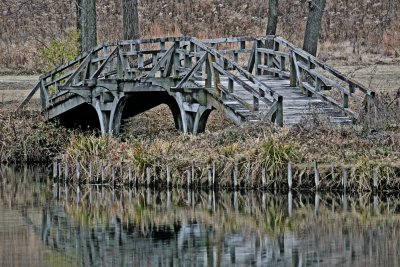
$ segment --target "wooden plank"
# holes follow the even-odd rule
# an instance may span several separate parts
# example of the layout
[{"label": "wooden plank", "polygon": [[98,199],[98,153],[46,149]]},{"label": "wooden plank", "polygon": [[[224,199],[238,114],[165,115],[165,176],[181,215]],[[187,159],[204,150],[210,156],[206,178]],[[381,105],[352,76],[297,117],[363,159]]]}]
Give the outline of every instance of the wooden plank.
[{"label": "wooden plank", "polygon": [[258,52],[260,52],[264,54],[269,54],[278,56],[283,57],[289,58],[289,53],[281,51],[276,51],[271,49],[263,48],[257,48]]},{"label": "wooden plank", "polygon": [[[113,51],[107,58],[99,67],[93,74],[90,78],[90,79],[94,79],[98,77],[108,63],[115,58],[116,54],[117,53],[119,52],[119,48],[118,47],[113,50]],[[65,84],[66,86],[70,84]]]},{"label": "wooden plank", "polygon": [[200,69],[206,60],[207,58],[207,53],[205,52],[203,52],[203,56],[200,59],[195,65],[184,78],[181,79],[181,80],[176,87],[177,88],[181,88],[193,75],[196,72]]},{"label": "wooden plank", "polygon": [[375,92],[372,91],[366,88],[362,85],[354,80],[347,77],[338,71],[327,65],[319,60],[315,57],[305,51],[298,48],[292,44],[280,37],[276,37],[276,41],[282,44],[288,48],[291,49],[293,53],[295,53],[303,58],[308,61],[320,67],[326,71],[327,71],[348,84],[358,88],[363,93],[372,97],[375,97]]},{"label": "wooden plank", "polygon": [[71,85],[72,82],[79,73],[81,73],[82,70],[85,69],[90,62],[91,58],[91,54],[89,54],[83,61],[76,70],[68,79],[64,84],[66,86]]},{"label": "wooden plank", "polygon": [[[227,71],[223,70],[219,65],[215,64],[213,64],[214,68],[219,72],[222,74],[227,76],[235,82],[243,87],[244,89],[252,94],[260,95],[259,94],[259,92],[252,87],[247,84],[239,78],[236,76]],[[264,102],[267,104],[271,104],[271,102],[265,98],[262,98],[263,102]]]},{"label": "wooden plank", "polygon": [[36,92],[37,92],[40,87],[42,80],[40,80],[33,88],[31,91],[25,98],[17,108],[15,111],[17,112],[23,108],[31,99]]},{"label": "wooden plank", "polygon": [[350,116],[356,119],[359,117],[351,110],[347,108],[345,108],[332,98],[328,96],[326,96],[317,91],[309,84],[305,82],[303,82],[303,86],[314,94],[319,98],[331,104],[340,109]]},{"label": "wooden plank", "polygon": [[261,69],[265,70],[272,73],[279,74],[280,76],[280,77],[284,78],[288,78],[290,77],[290,73],[286,71],[282,71],[279,69],[274,67],[270,67],[265,65],[259,65],[258,67]]},{"label": "wooden plank", "polygon": [[159,71],[160,67],[170,59],[173,53],[176,48],[176,43],[169,48],[169,49],[162,57],[153,68],[144,78],[145,80],[151,77],[154,77],[156,72]]},{"label": "wooden plank", "polygon": [[307,72],[321,80],[327,85],[330,85],[334,87],[343,93],[350,96],[355,98],[358,100],[362,100],[363,98],[355,94],[349,90],[348,90],[339,84],[337,82],[326,77],[314,70],[309,68],[309,67],[300,62],[298,62],[298,66],[303,69]]}]

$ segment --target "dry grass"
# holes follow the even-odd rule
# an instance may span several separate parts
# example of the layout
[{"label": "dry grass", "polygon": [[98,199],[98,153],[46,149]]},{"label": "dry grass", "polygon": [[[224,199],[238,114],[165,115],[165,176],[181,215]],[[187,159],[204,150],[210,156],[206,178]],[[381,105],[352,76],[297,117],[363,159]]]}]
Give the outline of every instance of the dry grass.
[{"label": "dry grass", "polygon": [[[294,165],[295,176],[300,178],[303,182],[294,181],[295,186],[313,188],[314,170],[310,163],[317,160],[320,164],[321,188],[341,188],[341,175],[344,168],[348,168],[350,173],[349,186],[356,190],[371,190],[371,178],[374,170],[381,178],[381,184],[391,188],[400,188],[395,179],[399,175],[400,155],[400,128],[397,123],[388,128],[371,128],[371,125],[360,124],[341,128],[325,124],[319,121],[308,121],[291,128],[278,129],[268,124],[252,124],[239,127],[233,125],[221,127],[218,122],[211,122],[206,133],[194,136],[178,133],[173,127],[171,116],[165,106],[134,118],[122,138],[98,137],[79,134],[73,136],[63,158],[73,166],[78,159],[87,173],[90,161],[95,174],[99,178],[102,165],[105,169],[106,179],[110,179],[113,166],[120,182],[124,183],[128,182],[128,166],[132,169],[140,184],[146,184],[146,169],[150,167],[152,174],[158,184],[165,183],[166,167],[170,168],[173,185],[186,186],[186,172],[191,171],[194,162],[195,183],[199,185],[208,185],[208,169],[215,163],[219,187],[232,187],[232,173],[236,167],[238,174],[238,185],[245,187],[259,187],[263,185],[262,173],[265,168],[268,185],[276,183],[285,186],[286,180],[287,163],[291,161]],[[215,117],[223,119],[223,114],[216,112]],[[119,173],[121,162],[124,162],[123,173]],[[336,164],[332,172],[331,165]],[[161,120],[159,114],[164,114]]]},{"label": "dry grass", "polygon": [[[265,29],[268,1],[260,0],[243,2],[238,0],[176,1],[155,1],[145,0],[139,2],[140,23],[142,36],[146,37],[180,35],[190,35],[202,38],[263,34]],[[62,1],[46,0],[42,1],[6,0],[0,7],[1,18],[0,24],[8,27],[1,27],[0,34],[0,65],[4,68],[16,71],[21,70],[40,71],[47,65],[41,58],[38,52],[52,40],[59,40],[66,39],[69,33],[75,29],[75,8],[74,1]],[[348,49],[345,55],[332,55],[336,58],[353,58],[358,59],[364,55],[380,55],[394,58],[400,56],[398,47],[400,43],[399,28],[399,3],[395,1],[369,1],[365,0],[342,3],[342,1],[335,0],[328,3],[322,27],[321,43],[326,45],[321,46],[321,55],[328,58],[337,51],[336,44],[346,42]],[[280,5],[278,34],[283,36],[298,45],[302,43],[307,13],[307,1],[282,0]],[[121,25],[121,1],[98,0],[98,32],[99,42],[121,38],[122,34],[121,28],[115,25]]]}]

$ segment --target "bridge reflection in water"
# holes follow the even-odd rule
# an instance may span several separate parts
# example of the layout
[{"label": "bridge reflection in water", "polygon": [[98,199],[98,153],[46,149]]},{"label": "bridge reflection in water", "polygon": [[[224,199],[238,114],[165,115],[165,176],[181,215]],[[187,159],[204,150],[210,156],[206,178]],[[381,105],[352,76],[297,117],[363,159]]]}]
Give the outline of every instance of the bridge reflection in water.
[{"label": "bridge reflection in water", "polygon": [[[398,213],[400,201],[396,195],[345,195],[322,193],[305,195],[294,192],[284,195],[275,195],[269,192],[248,191],[244,192],[195,192],[188,190],[155,191],[148,189],[116,189],[105,187],[94,187],[72,188],[47,181],[47,174],[27,169],[23,172],[2,167],[0,178],[0,245],[0,265],[28,264],[32,266],[56,265],[113,266],[194,266],[198,265],[217,266],[235,265],[302,266],[397,266],[399,258],[397,253],[400,226]],[[29,247],[31,251],[20,251]],[[33,254],[42,256],[32,257]]]}]

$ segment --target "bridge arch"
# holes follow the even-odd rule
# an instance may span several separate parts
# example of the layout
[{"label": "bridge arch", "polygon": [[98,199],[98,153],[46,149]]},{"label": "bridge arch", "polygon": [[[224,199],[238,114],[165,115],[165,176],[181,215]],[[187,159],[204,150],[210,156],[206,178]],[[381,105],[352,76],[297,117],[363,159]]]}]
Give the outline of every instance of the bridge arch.
[{"label": "bridge arch", "polygon": [[120,130],[124,128],[125,121],[130,118],[143,113],[152,109],[160,105],[164,104],[168,106],[174,121],[175,127],[178,130],[183,131],[183,124],[180,107],[176,100],[173,96],[169,95],[167,91],[162,92],[150,92],[140,93],[136,92],[133,94],[129,94],[119,101],[119,107],[117,107],[114,114],[111,114],[112,125],[115,127],[113,133],[117,134]]},{"label": "bridge arch", "polygon": [[65,127],[70,129],[74,129],[79,128],[84,131],[91,131],[96,130],[101,131],[101,125],[98,114],[95,107],[88,103],[84,103],[78,106],[77,107],[66,112],[57,117],[58,121]]}]

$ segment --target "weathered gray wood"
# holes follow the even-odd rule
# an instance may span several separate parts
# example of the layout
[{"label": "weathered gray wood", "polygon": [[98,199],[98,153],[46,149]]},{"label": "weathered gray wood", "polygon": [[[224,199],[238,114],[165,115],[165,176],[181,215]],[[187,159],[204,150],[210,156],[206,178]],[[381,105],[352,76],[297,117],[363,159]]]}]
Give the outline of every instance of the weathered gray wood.
[{"label": "weathered gray wood", "polygon": [[288,184],[289,190],[291,190],[293,185],[293,181],[292,166],[291,162],[289,162],[288,165]]},{"label": "weathered gray wood", "polygon": [[21,103],[17,108],[16,111],[17,112],[23,108],[31,99],[36,92],[37,92],[40,87],[41,83],[41,81],[39,81],[34,87],[28,95]]},{"label": "weathered gray wood", "polygon": [[320,182],[320,176],[318,168],[318,164],[317,161],[314,161],[314,177],[316,190],[320,189],[319,188]]},{"label": "weathered gray wood", "polygon": [[[117,93],[129,97],[138,90],[129,90],[130,87],[140,88],[140,92],[152,92],[156,86],[160,92],[166,91],[174,98],[178,92],[183,94],[195,104],[224,110],[235,123],[259,121],[270,118],[279,125],[297,123],[304,117],[311,116],[314,108],[317,114],[326,115],[331,123],[350,123],[356,114],[347,107],[347,97],[358,101],[362,98],[354,92],[358,90],[369,96],[374,94],[346,77],[342,77],[335,71],[304,51],[278,37],[267,36],[265,37],[223,38],[211,40],[205,42],[189,37],[150,38],[150,39],[107,42],[94,48],[90,53],[84,53],[76,59],[42,76],[40,86],[44,85],[43,108],[46,119],[54,118],[85,103],[94,105],[100,102],[99,113],[105,114],[116,107],[117,101],[112,102]],[[271,75],[254,75],[237,64],[239,54],[251,52],[246,46],[253,46],[252,55],[247,63],[253,61],[258,70],[267,70]],[[325,95],[322,90],[325,86],[344,92],[345,102],[339,103]],[[317,66],[340,78],[340,83],[333,80],[313,67]],[[241,49],[217,50],[229,42]],[[308,98],[294,85],[298,85],[315,95]],[[50,86],[62,90],[51,97],[47,91]],[[264,48],[262,41],[272,40],[274,45],[271,49]],[[302,80],[302,72],[314,78],[315,83]],[[286,71],[285,61],[288,56],[292,59],[290,72]],[[175,85],[193,88],[193,90],[173,91]],[[112,95],[106,104],[101,101],[100,95]],[[118,49],[118,65],[112,58]],[[269,55],[268,61],[263,63],[262,53]],[[165,43],[173,44],[166,52]],[[156,45],[160,45],[160,50],[150,50]],[[190,63],[194,58],[197,62],[193,67]],[[97,69],[88,65],[99,64]],[[145,61],[144,55],[153,57]],[[292,84],[295,77],[298,84]],[[144,46],[141,52],[139,45]],[[205,66],[205,70],[201,70],[201,66]],[[280,44],[284,51],[279,50]],[[156,72],[162,73],[155,77]],[[86,60],[86,64],[81,64]]]}]

